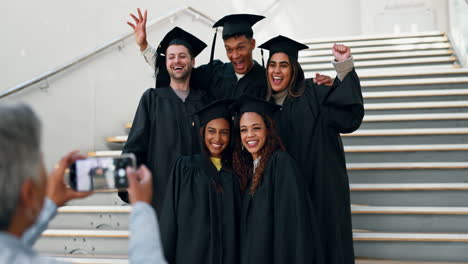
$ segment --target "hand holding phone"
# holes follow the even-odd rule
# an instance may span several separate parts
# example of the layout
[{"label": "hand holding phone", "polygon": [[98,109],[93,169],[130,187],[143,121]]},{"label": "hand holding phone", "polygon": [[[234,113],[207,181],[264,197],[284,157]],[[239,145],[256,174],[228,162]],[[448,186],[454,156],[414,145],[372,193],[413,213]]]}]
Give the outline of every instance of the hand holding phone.
[{"label": "hand holding phone", "polygon": [[84,156],[80,155],[78,151],[73,151],[64,156],[60,161],[58,165],[50,175],[49,175],[47,183],[47,189],[46,193],[49,198],[59,207],[65,205],[69,201],[74,199],[83,198],[87,196],[91,195],[91,192],[77,192],[73,190],[66,186],[64,180],[64,176],[66,168],[76,161],[80,159],[84,159]]},{"label": "hand holding phone", "polygon": [[153,194],[152,174],[146,166],[142,165],[137,171],[131,168],[127,168],[127,173],[129,181],[129,186],[128,190],[130,201],[133,204],[139,201],[145,202],[151,205]]},{"label": "hand holding phone", "polygon": [[113,157],[109,156],[101,157],[94,157],[77,161],[70,166],[70,186],[74,189],[78,191],[107,190],[110,189],[118,189],[120,190],[128,188],[127,167],[134,168],[136,167],[136,159],[134,155],[130,153],[124,154],[119,157]]}]

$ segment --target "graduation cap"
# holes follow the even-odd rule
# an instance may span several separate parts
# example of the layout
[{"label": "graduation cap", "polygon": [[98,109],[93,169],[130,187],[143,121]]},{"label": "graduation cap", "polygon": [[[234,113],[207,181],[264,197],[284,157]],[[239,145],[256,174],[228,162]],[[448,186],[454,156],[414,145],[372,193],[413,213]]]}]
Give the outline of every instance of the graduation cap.
[{"label": "graduation cap", "polygon": [[170,79],[165,66],[165,60],[163,57],[165,54],[168,47],[172,45],[182,45],[186,47],[190,52],[193,57],[195,57],[201,53],[205,49],[207,45],[202,41],[193,35],[182,29],[178,27],[175,27],[165,35],[163,39],[160,43],[157,48],[156,55],[156,63],[155,67],[156,71],[156,88],[165,86],[169,85],[169,79]]},{"label": "graduation cap", "polygon": [[220,118],[224,118],[228,120],[229,122],[232,118],[232,113],[230,109],[230,107],[234,101],[235,100],[229,99],[221,99],[223,100],[218,100],[204,107],[198,111],[193,114],[194,115],[198,115],[200,123],[202,126],[207,124],[209,122],[214,119]]},{"label": "graduation cap", "polygon": [[298,53],[299,51],[304,49],[308,49],[309,47],[303,44],[291,39],[284,36],[278,35],[280,36],[275,37],[260,45],[259,48],[269,50],[269,54],[270,58],[273,54],[280,52],[284,52],[291,57],[297,60],[298,58]]},{"label": "graduation cap", "polygon": [[254,112],[260,114],[266,115],[272,117],[273,113],[281,109],[281,106],[276,104],[247,95],[242,95],[237,99],[233,105],[233,109],[240,117],[243,113],[250,112]]},{"label": "graduation cap", "polygon": [[175,28],[168,32],[160,43],[158,47],[159,53],[164,54],[169,46],[174,45],[184,45],[191,53],[195,57],[201,53],[205,49],[207,45],[202,41],[193,35],[182,29],[176,26]]},{"label": "graduation cap", "polygon": [[[232,36],[237,34],[248,35],[253,35],[252,26],[259,21],[265,18],[265,16],[256,15],[248,14],[234,14],[225,16],[216,22],[213,26],[213,28],[217,28],[221,26],[223,27],[223,39],[226,39]],[[212,50],[210,60],[211,61],[213,60],[215,43],[216,41],[217,32],[216,30],[213,40]]]},{"label": "graduation cap", "polygon": [[223,39],[227,38],[236,34],[253,34],[252,26],[259,21],[265,18],[264,16],[247,14],[235,14],[231,15],[228,15],[222,18],[213,25],[213,29],[218,27],[223,26]]}]

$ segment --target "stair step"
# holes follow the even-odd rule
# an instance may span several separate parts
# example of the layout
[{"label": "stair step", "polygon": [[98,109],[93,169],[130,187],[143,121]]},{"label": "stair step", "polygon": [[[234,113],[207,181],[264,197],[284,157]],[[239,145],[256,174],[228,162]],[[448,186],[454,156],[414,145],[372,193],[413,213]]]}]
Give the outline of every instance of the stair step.
[{"label": "stair step", "polygon": [[446,262],[452,261],[457,262],[466,261],[468,255],[466,249],[468,245],[466,240],[468,235],[464,234],[446,234],[424,233],[386,233],[382,232],[376,233],[371,232],[369,233],[355,233],[354,243],[355,255],[360,257],[393,259],[410,260],[418,261],[423,259]]},{"label": "stair step", "polygon": [[[456,113],[460,110],[456,108],[436,108],[432,109],[416,109],[410,111],[426,111],[426,113],[407,113],[411,110],[377,110],[374,113],[368,113],[365,115],[362,123],[360,129],[393,129],[416,128],[435,128],[439,127],[441,128],[445,127],[450,128],[464,128],[468,127],[468,113]],[[435,113],[427,113],[430,110]],[[390,112],[383,114],[379,112]],[[405,111],[405,113],[401,113],[401,111]],[[377,111],[380,113],[376,115]]]},{"label": "stair step", "polygon": [[86,264],[129,264],[129,262],[127,258],[103,258],[105,257],[99,258],[91,256],[89,257],[83,257],[81,254],[80,256],[72,257],[54,257],[54,259],[67,263]]},{"label": "stair step", "polygon": [[108,137],[106,140],[107,142],[112,143],[125,143],[128,137],[129,136],[117,136],[113,137]]},{"label": "stair step", "polygon": [[448,233],[450,234],[438,233],[399,233],[381,232],[377,233],[371,232],[353,232],[354,241],[404,241],[427,242],[468,242],[468,234],[456,234]]},{"label": "stair step", "polygon": [[[452,48],[450,43],[434,43],[418,44],[414,44],[406,45],[408,44],[398,45],[392,45],[373,47],[366,47],[352,48],[352,55],[367,53],[392,52],[408,51],[427,50],[450,49]],[[331,50],[331,46],[325,49],[319,50],[309,50],[301,51],[299,55],[300,57],[315,56],[319,56],[330,55],[332,54]]]},{"label": "stair step", "polygon": [[424,145],[420,144],[418,145],[385,145],[353,146],[345,146],[344,148],[345,152],[349,153],[370,152],[407,152],[430,151],[461,151],[468,150],[468,144],[440,144]]},{"label": "stair step", "polygon": [[390,162],[386,163],[347,163],[347,169],[350,170],[395,170],[428,169],[468,169],[468,162],[417,162],[395,163]]},{"label": "stair step", "polygon": [[109,238],[129,238],[129,231],[125,230],[65,230],[49,229],[42,232],[42,237],[86,237]]},{"label": "stair step", "polygon": [[[354,62],[367,60],[388,59],[404,58],[415,57],[426,57],[445,56],[449,56],[453,55],[453,50],[437,50],[433,51],[429,50],[430,51],[415,51],[393,52],[385,53],[365,54],[361,54],[353,55]],[[335,58],[332,56],[321,56],[319,57],[303,57],[299,59],[299,64],[317,63],[330,62]]]},{"label": "stair step", "polygon": [[78,254],[93,255],[124,255],[128,254],[128,245],[129,231],[125,230],[65,230],[49,229],[44,231],[40,239],[36,243],[34,247],[38,252],[50,254],[55,254],[74,255]]},{"label": "stair step", "polygon": [[[123,151],[117,150],[113,151],[104,151],[88,152],[88,156],[93,156],[97,157],[106,156],[119,156],[123,153],[121,152]],[[122,143],[126,142],[126,136],[124,140],[122,135],[121,137],[118,137],[120,140],[121,141],[112,139],[111,141],[107,141],[109,142],[118,143]],[[112,138],[111,136],[110,138]]]},{"label": "stair step", "polygon": [[63,206],[59,208],[58,209],[58,213],[127,213],[127,214],[131,212],[131,206]]},{"label": "stair step", "polygon": [[[385,60],[357,61],[353,63],[357,69],[368,67],[386,67],[398,65],[401,66],[407,65],[428,64],[448,64],[456,62],[456,57],[450,56],[451,57],[433,58],[415,58],[401,59]],[[302,67],[304,71],[335,69],[331,63],[318,63],[316,64],[311,64],[303,65]]]},{"label": "stair step", "polygon": [[421,145],[438,143],[451,144],[468,144],[468,134],[428,134],[426,135],[382,135],[372,136],[342,137],[342,141],[345,146],[375,145],[391,145],[395,144],[402,145],[414,145],[418,144]]},{"label": "stair step", "polygon": [[424,215],[428,214],[449,215],[468,215],[468,207],[425,207],[403,206],[360,206],[352,205],[351,208],[353,214],[420,214]]},{"label": "stair step", "polygon": [[354,232],[353,235],[354,241],[403,241],[408,242],[412,241],[421,242],[468,242],[468,234],[459,234],[430,233],[404,233],[382,232]]},{"label": "stair step", "polygon": [[117,192],[117,190],[109,190],[105,192],[103,191],[95,191],[92,195],[82,199],[76,199],[71,201],[66,205],[69,206],[116,206],[129,205],[125,203],[118,197]]},{"label": "stair step", "polygon": [[421,114],[397,114],[375,115],[368,115],[364,116],[363,122],[375,122],[396,121],[409,121],[432,120],[459,120],[468,119],[468,113],[423,113]]},{"label": "stair step", "polygon": [[400,102],[370,103],[364,104],[365,115],[384,114],[382,115],[395,114],[419,114],[442,113],[464,113],[468,112],[468,101],[437,101],[433,98],[431,98],[431,101],[417,102],[413,102]]},{"label": "stair step", "polygon": [[406,79],[383,80],[361,81],[361,87],[376,87],[397,86],[405,86],[426,85],[449,84],[453,84],[468,83],[468,77],[447,77],[443,78],[428,78]]},{"label": "stair step", "polygon": [[415,206],[352,206],[352,218],[353,228],[358,229],[371,230],[381,232],[439,233],[466,233],[466,224],[468,217],[467,207],[451,207]]},{"label": "stair step", "polygon": [[360,191],[438,191],[461,190],[468,190],[468,183],[409,183],[403,184],[399,183],[377,184],[372,184],[369,183],[365,184],[350,184],[350,190],[355,192]]},{"label": "stair step", "polygon": [[[385,71],[381,69],[360,69],[356,71],[361,81],[365,79],[387,78],[390,79],[406,77],[416,77],[420,78],[423,76],[429,78],[440,77],[440,75],[446,75],[450,76],[457,75],[462,75],[460,76],[468,75],[468,68],[456,68],[452,67],[446,68],[422,67],[405,70],[401,68],[397,68],[389,70],[387,67]],[[337,75],[335,69],[334,70],[321,72],[321,74],[328,75],[333,77]],[[310,71],[306,73],[306,78],[313,78],[315,75],[315,73]]]},{"label": "stair step", "polygon": [[464,68],[441,68],[437,69],[425,68],[421,68],[419,69],[407,70],[403,70],[383,71],[380,69],[371,70],[371,69],[367,70],[363,70],[357,71],[358,75],[361,79],[368,78],[366,79],[375,78],[386,78],[407,77],[422,76],[431,77],[435,77],[441,75],[468,75],[468,69]]},{"label": "stair step", "polygon": [[468,128],[408,128],[404,129],[360,129],[350,134],[342,134],[341,137],[354,137],[375,136],[402,136],[409,135],[413,136],[422,135],[464,135],[468,134]]},{"label": "stair step", "polygon": [[[438,178],[444,178],[442,173],[438,172],[441,177],[434,177],[434,180],[428,179],[429,183],[400,183],[403,181],[397,181],[397,183],[387,183],[392,180],[392,175],[388,175],[382,179],[385,183],[368,183],[378,181],[379,175],[370,175],[360,184],[350,184],[351,192],[351,202],[354,204],[369,204],[383,206],[431,206],[449,207],[453,206],[458,207],[466,207],[468,204],[468,183],[460,181],[460,183],[433,183]],[[418,177],[420,179],[431,178],[431,174],[423,172]],[[466,180],[466,171],[460,175],[460,180]],[[394,175],[394,177],[400,177],[404,178],[407,175]]]},{"label": "stair step", "polygon": [[348,41],[357,41],[372,40],[395,39],[404,38],[427,37],[432,37],[445,36],[445,32],[435,31],[430,31],[426,32],[407,33],[397,34],[381,34],[371,35],[349,36],[342,37],[324,38],[317,38],[301,41],[301,43],[307,44],[322,43],[334,43]]},{"label": "stair step", "polygon": [[424,97],[447,96],[451,96],[468,95],[468,89],[446,89],[442,90],[423,90],[401,91],[394,91],[372,92],[363,92],[363,98],[367,99],[376,98],[391,98],[414,97]]},{"label": "stair step", "polygon": [[468,262],[445,262],[436,261],[438,262],[430,261],[413,261],[395,260],[373,259],[369,259],[357,258],[355,263],[358,264],[468,264]]},{"label": "stair step", "polygon": [[[437,43],[444,43],[448,42],[448,38],[445,36],[431,36],[429,37],[420,37],[410,38],[390,39],[372,40],[360,41],[344,41],[340,43],[348,46],[352,48],[363,47],[389,46],[390,45],[407,45],[411,44],[414,45],[430,43],[430,44]],[[312,43],[308,44],[309,48],[308,50],[314,50],[331,49],[334,43]]]},{"label": "stair step", "polygon": [[442,162],[465,161],[468,153],[468,144],[429,144],[407,145],[383,145],[359,145],[345,146],[344,148],[346,155],[346,161],[352,163],[392,162],[394,163],[401,162],[425,162],[429,161]]},{"label": "stair step", "polygon": [[127,230],[129,227],[129,214],[131,211],[131,206],[64,206],[58,209],[58,213],[54,219],[50,222],[49,227],[51,229],[62,229],[66,230],[70,229],[93,230]]},{"label": "stair step", "polygon": [[[468,176],[468,165],[463,166],[458,164],[444,164],[444,166],[438,166],[430,164],[416,164],[407,162],[403,164],[399,163],[394,163],[395,165],[391,166],[391,164],[376,166],[376,163],[364,164],[360,163],[361,166],[353,166],[352,163],[348,163],[348,168],[349,182],[353,184],[358,183],[424,183],[438,182],[441,183],[448,183],[457,182],[468,183],[467,174]],[[464,199],[461,203],[466,203]]]}]

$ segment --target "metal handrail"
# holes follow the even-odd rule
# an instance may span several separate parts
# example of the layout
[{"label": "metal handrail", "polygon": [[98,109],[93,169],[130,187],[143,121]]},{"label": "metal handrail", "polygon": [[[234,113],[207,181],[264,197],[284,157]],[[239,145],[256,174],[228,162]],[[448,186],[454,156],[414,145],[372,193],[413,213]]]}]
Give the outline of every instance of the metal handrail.
[{"label": "metal handrail", "polygon": [[[134,31],[124,34],[98,47],[87,53],[76,58],[70,62],[57,67],[42,74],[28,81],[19,84],[15,86],[0,93],[0,99],[7,96],[22,90],[30,86],[40,82],[65,70],[88,59],[113,46],[134,35]],[[185,6],[174,10],[161,17],[150,20],[146,28],[148,28],[154,25],[175,15],[180,12],[185,11],[194,14],[198,20],[200,18],[204,20],[210,25],[214,24],[215,21],[211,18],[203,13],[189,6]]]}]

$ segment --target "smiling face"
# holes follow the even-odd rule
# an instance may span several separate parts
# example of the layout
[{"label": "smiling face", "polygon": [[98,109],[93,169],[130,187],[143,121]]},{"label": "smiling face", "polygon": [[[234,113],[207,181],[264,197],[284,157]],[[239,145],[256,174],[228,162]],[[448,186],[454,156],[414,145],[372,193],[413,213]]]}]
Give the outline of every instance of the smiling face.
[{"label": "smiling face", "polygon": [[187,80],[190,76],[192,69],[194,66],[194,60],[190,54],[189,50],[183,45],[174,44],[168,47],[166,51],[166,67],[171,80],[182,81]]},{"label": "smiling face", "polygon": [[284,90],[289,86],[292,76],[292,68],[289,57],[288,55],[282,52],[279,52],[272,55],[270,59],[268,66],[268,81],[271,87],[274,92],[280,92]]},{"label": "smiling face", "polygon": [[226,53],[228,58],[231,62],[233,66],[235,72],[239,74],[246,74],[253,66],[252,52],[255,47],[255,39],[249,39],[244,35],[241,36],[237,36],[231,37],[225,40],[224,41]]},{"label": "smiling face", "polygon": [[218,118],[212,120],[206,124],[205,129],[204,138],[204,142],[209,152],[211,157],[221,158],[221,154],[227,147],[229,143],[230,137],[230,124],[226,119],[222,118]]},{"label": "smiling face", "polygon": [[258,114],[254,112],[246,112],[241,116],[240,123],[240,133],[241,141],[243,145],[252,156],[254,160],[258,158],[260,152],[264,147],[266,142],[267,130],[266,125],[262,117]]}]

